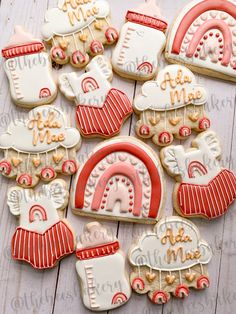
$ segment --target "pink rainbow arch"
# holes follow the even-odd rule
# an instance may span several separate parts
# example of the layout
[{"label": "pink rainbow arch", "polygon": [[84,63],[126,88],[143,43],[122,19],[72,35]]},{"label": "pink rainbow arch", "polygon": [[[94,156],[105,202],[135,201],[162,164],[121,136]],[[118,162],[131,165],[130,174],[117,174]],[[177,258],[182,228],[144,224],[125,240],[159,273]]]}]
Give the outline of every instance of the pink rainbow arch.
[{"label": "pink rainbow arch", "polygon": [[208,172],[205,166],[201,163],[197,161],[194,161],[190,163],[188,167],[188,172],[189,178],[195,178],[194,171],[197,169],[202,175],[206,175]]},{"label": "pink rainbow arch", "polygon": [[39,213],[43,221],[46,221],[47,219],[47,214],[45,210],[42,206],[38,205],[35,205],[31,207],[29,213],[29,219],[30,223],[34,222],[35,220],[35,214],[38,214]]},{"label": "pink rainbow arch", "polygon": [[225,12],[232,16],[232,17],[236,19],[236,5],[226,0],[205,0],[201,2],[192,7],[185,15],[180,23],[175,36],[172,47],[172,53],[175,54],[179,54],[183,40],[187,32],[191,25],[196,19],[198,17],[203,13],[210,10],[217,10]]},{"label": "pink rainbow arch", "polygon": [[137,69],[139,71],[143,71],[141,70],[147,69],[147,73],[150,74],[153,72],[153,67],[151,63],[149,62],[144,62],[138,66]]},{"label": "pink rainbow arch", "polygon": [[81,84],[83,92],[86,93],[90,92],[92,88],[93,91],[94,90],[99,89],[99,86],[97,82],[94,78],[90,77],[88,77],[84,79]]},{"label": "pink rainbow arch", "polygon": [[102,175],[96,187],[96,191],[93,198],[92,206],[92,210],[99,210],[104,191],[109,180],[109,179],[115,175],[123,175],[129,178],[132,183],[133,183],[134,191],[134,197],[135,195],[134,202],[133,215],[136,216],[140,216],[141,212],[142,202],[142,184],[140,179],[135,169],[132,165],[123,163],[124,162],[120,162],[113,165]]}]

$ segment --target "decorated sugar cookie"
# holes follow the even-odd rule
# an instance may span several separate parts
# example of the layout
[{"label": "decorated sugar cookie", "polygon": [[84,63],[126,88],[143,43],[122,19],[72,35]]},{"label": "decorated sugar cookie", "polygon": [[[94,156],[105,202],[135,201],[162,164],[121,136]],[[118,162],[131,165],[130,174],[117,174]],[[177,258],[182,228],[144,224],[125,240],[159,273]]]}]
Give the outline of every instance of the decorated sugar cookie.
[{"label": "decorated sugar cookie", "polygon": [[130,278],[132,289],[139,294],[147,294],[151,301],[156,304],[164,304],[169,301],[171,294],[178,298],[183,298],[188,296],[190,292],[188,288],[203,289],[209,287],[209,277],[207,271],[207,265],[210,261],[212,257],[212,251],[209,245],[205,241],[200,238],[199,232],[195,225],[189,221],[176,216],[172,216],[161,220],[155,227],[153,233],[146,233],[141,237],[136,245],[131,248],[129,255],[129,260],[133,268]]},{"label": "decorated sugar cookie", "polygon": [[50,103],[56,98],[57,92],[57,88],[52,75],[51,62],[43,44],[40,39],[35,39],[31,34],[27,32],[20,26],[15,26],[15,33],[11,38],[7,46],[2,51],[2,55],[6,60],[4,64],[4,69],[8,78],[10,86],[11,97],[16,104],[23,107],[30,108]]},{"label": "decorated sugar cookie", "polygon": [[176,65],[169,65],[160,71],[156,80],[147,82],[142,87],[141,94],[136,97],[134,101],[134,109],[140,117],[136,125],[136,131],[138,135],[143,138],[151,138],[156,145],[162,146],[166,146],[172,143],[174,137],[184,140],[190,136],[192,129],[198,132],[204,131],[210,127],[210,121],[206,116],[204,110],[204,106],[207,100],[206,92],[204,88],[197,83],[195,77],[191,71],[184,66]]},{"label": "decorated sugar cookie", "polygon": [[236,9],[236,3],[232,0],[195,0],[188,3],[182,10],[176,19],[169,33],[166,49],[166,57],[170,62],[179,63],[186,65],[196,72],[236,82],[236,17],[235,13]]},{"label": "decorated sugar cookie", "polygon": [[157,155],[151,148],[140,141],[132,137],[116,137],[116,138],[103,142],[94,149],[90,157],[80,169],[74,182],[71,200],[72,200],[72,207],[75,214],[90,216],[98,218],[118,220],[123,220],[142,223],[155,223],[159,218],[164,203],[165,189],[165,184],[162,169]]},{"label": "decorated sugar cookie", "polygon": [[63,209],[65,208],[68,202],[68,191],[65,181],[57,179],[47,185],[43,185],[39,192],[19,187],[13,187],[9,189],[7,199],[8,205],[12,214],[19,217],[19,224],[12,238],[12,255],[15,260],[27,262],[33,267],[37,269],[46,269],[54,267],[60,259],[74,252],[75,248],[75,242],[73,233],[67,221],[61,218]]},{"label": "decorated sugar cookie", "polygon": [[93,56],[104,53],[104,44],[112,44],[116,42],[119,36],[117,31],[110,23],[110,8],[109,3],[105,0],[84,0],[80,1],[74,0],[58,0],[58,7],[47,11],[45,17],[45,23],[42,29],[42,33],[44,40],[52,46],[51,51],[51,56],[54,61],[59,64],[64,64],[69,62],[76,67],[84,67],[89,61],[89,54]]},{"label": "decorated sugar cookie", "polygon": [[141,4],[136,8],[128,11],[126,15],[126,22],[121,30],[120,38],[114,50],[112,58],[112,62],[114,69],[119,75],[136,80],[141,80],[145,81],[151,79],[155,76],[158,69],[159,58],[166,44],[166,39],[165,32],[168,26],[161,14],[159,9],[156,4],[156,0],[149,0]]},{"label": "decorated sugar cookie", "polygon": [[120,248],[120,244],[116,237],[107,229],[97,222],[93,222],[86,225],[83,233],[77,245],[76,255],[78,259],[76,264],[76,268],[81,284],[81,293],[84,305],[89,309],[93,311],[102,311],[114,309],[126,303],[129,299],[131,295],[131,290],[128,277],[125,268],[125,257]]},{"label": "decorated sugar cookie", "polygon": [[192,148],[186,151],[182,145],[165,148],[161,151],[161,158],[163,165],[171,176],[174,176],[177,182],[174,189],[173,196],[174,207],[180,215],[187,217],[193,217],[198,216],[204,218],[211,219],[219,217],[226,213],[229,207],[234,201],[236,197],[236,177],[230,170],[222,168],[219,162],[221,154],[221,149],[219,141],[215,133],[211,131],[207,131],[197,136],[192,143]]},{"label": "decorated sugar cookie", "polygon": [[60,91],[69,99],[74,101],[77,109],[76,110],[77,124],[80,131],[83,136],[111,137],[119,133],[123,123],[132,114],[132,106],[126,94],[116,89],[111,87],[110,81],[112,80],[113,74],[109,60],[103,56],[96,56],[89,64],[86,69],[87,71],[84,75],[79,75],[76,73],[69,73],[62,74],[59,78]]},{"label": "decorated sugar cookie", "polygon": [[10,123],[7,131],[0,136],[0,149],[4,151],[4,159],[0,161],[0,172],[5,176],[9,178],[15,179],[20,186],[28,188],[36,185],[40,179],[47,181],[54,180],[58,172],[67,175],[72,175],[77,171],[78,165],[76,157],[76,150],[81,146],[81,138],[77,129],[68,127],[64,114],[59,110],[51,106],[41,106],[30,111],[27,119],[17,120]]}]

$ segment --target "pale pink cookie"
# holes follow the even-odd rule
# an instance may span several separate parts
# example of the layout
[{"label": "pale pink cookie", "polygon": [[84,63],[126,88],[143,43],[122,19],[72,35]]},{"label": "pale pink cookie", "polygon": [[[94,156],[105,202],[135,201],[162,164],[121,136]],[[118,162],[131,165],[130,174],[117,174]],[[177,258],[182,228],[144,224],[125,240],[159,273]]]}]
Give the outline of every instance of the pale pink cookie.
[{"label": "pale pink cookie", "polygon": [[156,145],[163,146],[170,145],[175,137],[182,140],[186,139],[191,135],[192,129],[198,132],[204,131],[210,127],[210,120],[205,116],[204,106],[207,100],[206,90],[201,85],[197,84],[196,79],[192,72],[187,68],[180,65],[169,65],[159,72],[156,80],[147,82],[143,85],[141,93],[135,98],[133,107],[135,111],[140,117],[136,125],[136,131],[137,135],[143,138],[151,138]]},{"label": "pale pink cookie", "polygon": [[232,81],[236,81],[236,17],[235,13],[236,9],[236,3],[232,0],[215,0],[211,1],[207,0],[194,0],[187,4],[178,15],[169,33],[166,49],[166,57],[169,62],[184,64],[193,70],[199,73]]},{"label": "pale pink cookie", "polygon": [[62,218],[63,209],[67,206],[69,193],[65,181],[57,179],[47,185],[43,185],[40,191],[36,192],[32,190],[15,187],[10,188],[8,192],[7,201],[11,213],[19,218],[19,224],[12,238],[12,256],[15,260],[27,262],[36,269],[48,269],[54,267],[60,259],[74,252],[75,248],[75,244],[74,233],[66,220]]},{"label": "pale pink cookie", "polygon": [[229,207],[234,201],[236,197],[236,177],[230,170],[222,168],[219,161],[221,154],[221,149],[219,141],[215,133],[211,131],[207,131],[197,136],[192,143],[192,148],[186,151],[182,145],[165,148],[161,151],[161,160],[163,165],[171,176],[175,177],[177,182],[173,192],[173,199],[174,207],[179,214],[185,217],[200,217],[210,219],[219,217],[226,213]]},{"label": "pale pink cookie", "polygon": [[11,38],[7,46],[2,49],[2,54],[5,59],[4,68],[8,78],[10,86],[11,97],[16,104],[22,107],[31,108],[50,103],[57,97],[57,87],[52,75],[51,61],[43,43],[39,39],[35,39],[31,34],[27,32],[20,26],[15,26],[15,33]]},{"label": "pale pink cookie", "polygon": [[54,61],[59,64],[64,64],[69,62],[76,67],[84,67],[89,61],[89,54],[93,56],[104,53],[104,44],[110,45],[116,42],[119,35],[117,31],[110,23],[110,7],[108,2],[104,0],[84,0],[80,1],[72,0],[58,0],[58,7],[51,9],[46,12],[44,25],[42,29],[42,33],[44,40],[52,46],[51,51],[51,56]]},{"label": "pale pink cookie", "polygon": [[210,261],[212,257],[212,251],[209,245],[205,241],[201,239],[198,229],[192,222],[176,216],[170,216],[162,219],[155,227],[153,233],[146,233],[140,237],[136,245],[132,247],[129,253],[129,260],[132,266],[133,270],[130,276],[131,285],[134,291],[139,294],[147,294],[151,301],[156,304],[165,304],[170,300],[171,294],[178,298],[182,299],[188,296],[190,292],[189,288],[194,288],[200,290],[209,287],[209,277],[207,271],[207,265]]},{"label": "pale pink cookie", "polygon": [[76,111],[77,125],[82,135],[86,137],[102,137],[106,138],[111,137],[119,133],[124,122],[133,112],[131,103],[125,93],[111,86],[110,81],[112,80],[113,74],[110,62],[105,56],[96,56],[89,64],[86,68],[86,73],[79,75],[75,72],[62,74],[59,78],[59,84],[61,92],[69,99],[74,101],[76,106]]},{"label": "pale pink cookie", "polygon": [[165,198],[165,184],[162,169],[157,154],[148,146],[142,142],[132,137],[117,137],[100,144],[95,148],[87,161],[80,169],[74,182],[71,199],[73,212],[80,215],[89,216],[106,219],[123,220],[133,222],[153,224],[159,219]]},{"label": "pale pink cookie", "polygon": [[93,311],[104,311],[117,308],[121,306],[127,302],[131,296],[131,290],[128,277],[125,268],[125,257],[120,248],[120,244],[117,238],[107,229],[97,222],[93,222],[86,225],[77,245],[76,255],[78,259],[76,264],[76,268],[80,281],[81,293],[85,307]]},{"label": "pale pink cookie", "polygon": [[27,119],[16,120],[10,123],[7,131],[0,136],[0,150],[4,150],[4,159],[0,161],[0,172],[5,176],[12,179],[16,179],[17,183],[22,187],[29,188],[36,185],[40,179],[47,181],[52,181],[57,176],[57,172],[66,175],[72,175],[77,171],[78,165],[76,151],[80,148],[81,142],[81,137],[79,131],[75,128],[69,127],[63,112],[51,106],[40,106],[30,111],[28,115]]},{"label": "pale pink cookie", "polygon": [[149,0],[141,4],[136,8],[128,11],[126,15],[126,22],[121,30],[120,37],[113,53],[112,62],[114,69],[119,75],[136,80],[140,80],[144,81],[152,79],[156,75],[161,54],[164,48],[165,48],[166,40],[165,32],[167,28],[167,24],[160,12],[160,10],[156,4],[156,0]]}]

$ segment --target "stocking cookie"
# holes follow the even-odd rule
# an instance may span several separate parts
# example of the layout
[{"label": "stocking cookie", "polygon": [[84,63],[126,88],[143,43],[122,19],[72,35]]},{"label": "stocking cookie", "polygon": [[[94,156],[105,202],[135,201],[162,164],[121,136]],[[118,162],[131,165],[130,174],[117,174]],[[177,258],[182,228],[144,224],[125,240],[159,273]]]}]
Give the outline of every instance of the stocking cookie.
[{"label": "stocking cookie", "polygon": [[131,295],[131,290],[128,278],[125,268],[125,257],[120,248],[120,244],[116,237],[100,224],[97,222],[93,222],[86,225],[84,232],[81,236],[77,246],[76,255],[78,259],[76,264],[76,268],[81,284],[81,292],[84,305],[89,309],[93,311],[104,311],[116,308],[126,303],[129,299]]},{"label": "stocking cookie", "polygon": [[57,92],[57,88],[52,75],[51,62],[43,44],[40,40],[34,38],[31,34],[27,32],[20,26],[15,26],[15,33],[11,38],[7,46],[2,50],[2,54],[5,59],[4,68],[8,78],[10,86],[11,97],[16,104],[23,107],[30,108],[50,103],[56,98]]},{"label": "stocking cookie", "polygon": [[86,69],[86,73],[82,75],[78,75],[77,73],[69,73],[62,74],[59,78],[60,91],[69,99],[74,101],[77,107],[76,111],[77,123],[79,129],[82,135],[85,136],[111,137],[119,133],[123,123],[132,114],[132,106],[127,96],[123,92],[111,87],[110,81],[112,80],[113,74],[109,60],[103,56],[96,56],[89,64]]},{"label": "stocking cookie", "polygon": [[148,293],[148,296],[153,303],[158,304],[164,304],[169,301],[171,294],[178,298],[183,298],[188,296],[190,292],[188,288],[203,289],[209,287],[209,279],[206,266],[210,261],[212,257],[212,251],[209,245],[205,241],[200,238],[199,232],[195,225],[189,221],[176,216],[172,216],[161,220],[155,227],[153,233],[146,233],[139,239],[138,244],[132,247],[129,254],[129,260],[133,268],[130,278],[132,289],[139,294],[144,294]]},{"label": "stocking cookie", "polygon": [[173,196],[174,207],[179,214],[186,217],[200,217],[210,219],[219,217],[226,213],[229,207],[234,201],[236,197],[236,177],[230,170],[222,168],[219,162],[221,154],[221,149],[219,141],[215,133],[211,131],[207,131],[197,136],[192,143],[192,148],[186,151],[182,145],[165,148],[161,151],[161,158],[163,165],[171,176],[174,176],[177,182],[174,189]]},{"label": "stocking cookie", "polygon": [[67,175],[72,175],[77,171],[78,165],[76,157],[76,150],[81,146],[81,138],[77,129],[68,127],[64,114],[59,110],[51,106],[41,106],[30,111],[27,119],[17,120],[10,123],[8,130],[0,136],[0,149],[4,151],[4,159],[0,161],[0,172],[5,176],[9,178],[15,179],[20,186],[28,188],[36,185],[40,179],[47,181],[54,180],[58,172]]},{"label": "stocking cookie", "polygon": [[59,64],[64,64],[69,62],[76,67],[84,67],[89,61],[89,54],[93,56],[104,53],[104,44],[112,44],[116,42],[118,38],[118,32],[114,27],[110,25],[110,7],[108,2],[104,0],[84,0],[80,1],[70,0],[58,0],[58,7],[47,11],[45,18],[45,23],[42,30],[44,40],[52,46],[51,51],[51,56],[54,61]]},{"label": "stocking cookie", "polygon": [[201,86],[197,84],[195,77],[191,71],[184,66],[176,65],[169,65],[160,72],[156,80],[147,82],[143,85],[141,94],[136,97],[134,101],[134,109],[140,118],[136,125],[136,131],[138,135],[143,138],[151,138],[156,145],[162,146],[166,146],[172,143],[174,137],[184,140],[190,136],[192,128],[198,132],[204,131],[210,127],[210,120],[205,116],[204,107],[207,99],[205,89]]},{"label": "stocking cookie", "polygon": [[114,69],[119,75],[136,80],[142,80],[144,81],[152,79],[156,74],[158,67],[159,58],[166,44],[166,39],[165,32],[167,28],[167,24],[161,15],[159,8],[156,5],[156,0],[150,0],[141,4],[135,9],[128,11],[126,15],[126,22],[121,31],[120,38],[114,50],[112,58],[112,62]]},{"label": "stocking cookie", "polygon": [[212,1],[208,0],[194,0],[187,4],[180,13],[176,19],[169,33],[166,49],[166,57],[169,62],[180,63],[186,65],[193,70],[200,73],[236,82],[236,5],[234,0],[216,0]]},{"label": "stocking cookie", "polygon": [[87,162],[80,169],[74,182],[72,194],[72,207],[75,214],[77,214],[99,218],[108,219],[122,220],[141,223],[154,223],[159,219],[161,210],[164,204],[165,186],[162,170],[157,154],[148,146],[142,142],[132,137],[117,137],[100,144],[95,148]]},{"label": "stocking cookie", "polygon": [[36,269],[46,269],[54,267],[60,259],[74,252],[75,248],[75,242],[73,232],[69,226],[67,221],[61,218],[63,209],[67,206],[68,200],[68,191],[65,181],[57,179],[47,185],[43,185],[39,192],[19,187],[10,188],[8,192],[7,201],[9,207],[12,214],[19,217],[19,224],[12,238],[12,255],[15,260],[26,262]]}]

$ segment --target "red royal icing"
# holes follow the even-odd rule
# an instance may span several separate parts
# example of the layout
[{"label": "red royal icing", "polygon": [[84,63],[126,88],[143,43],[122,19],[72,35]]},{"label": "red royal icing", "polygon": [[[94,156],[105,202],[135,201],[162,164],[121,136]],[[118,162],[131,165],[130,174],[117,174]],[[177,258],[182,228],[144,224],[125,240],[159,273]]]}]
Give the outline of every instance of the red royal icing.
[{"label": "red royal icing", "polygon": [[159,19],[149,16],[135,12],[131,11],[128,11],[126,16],[126,20],[131,22],[147,26],[148,27],[156,29],[164,32],[167,28],[168,24],[165,22]]},{"label": "red royal icing", "polygon": [[114,254],[119,250],[120,246],[118,241],[115,241],[115,242],[98,246],[90,248],[86,248],[82,249],[76,251],[76,255],[79,260],[84,260],[88,259],[97,258],[109,255],[113,255]]}]

